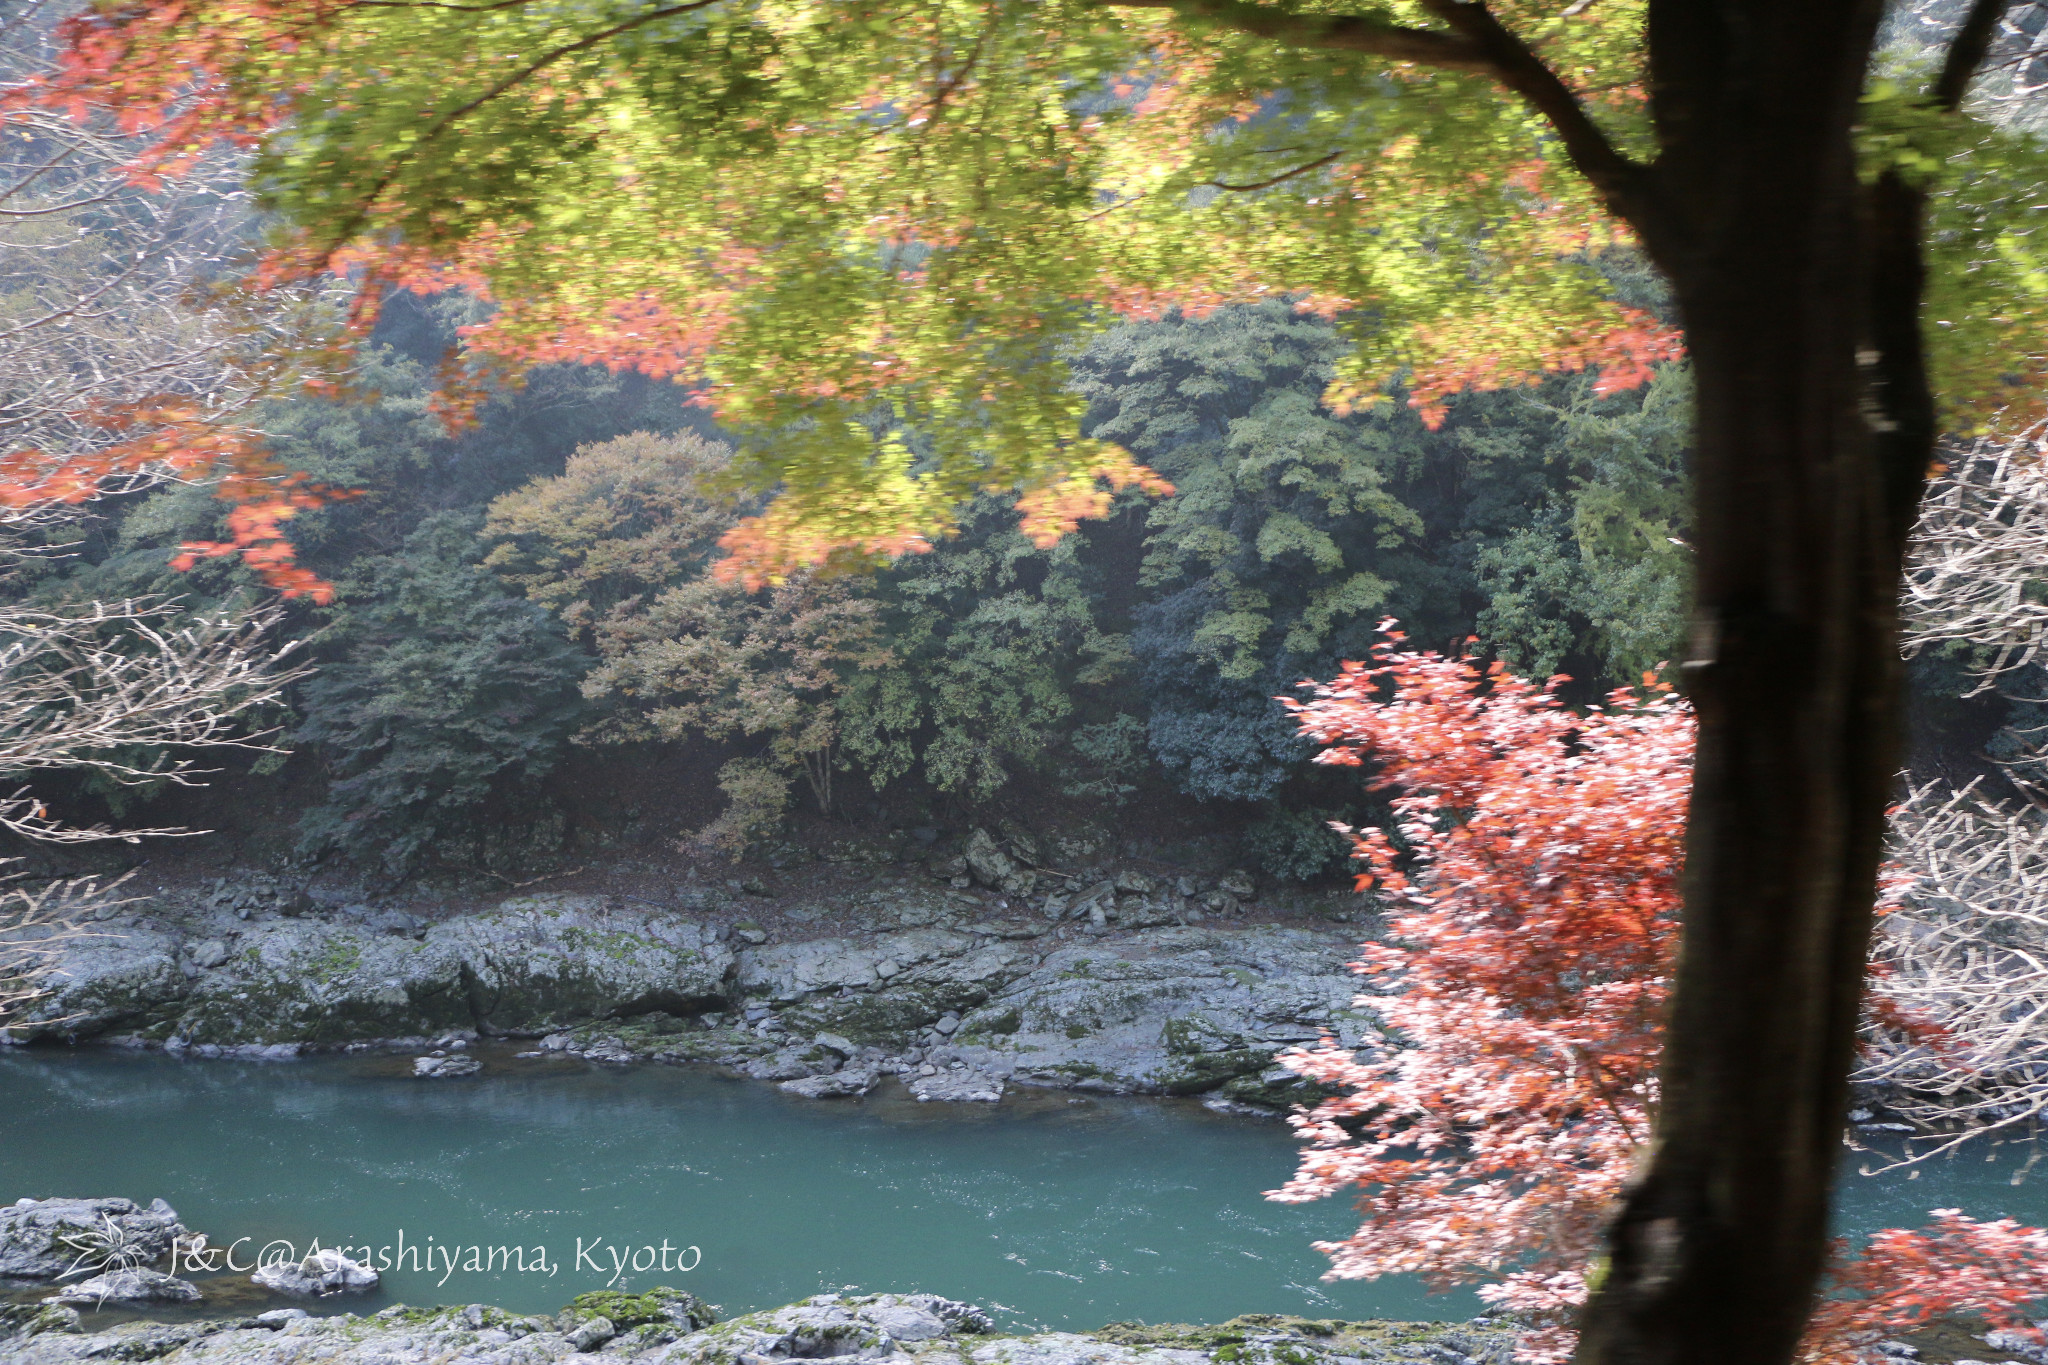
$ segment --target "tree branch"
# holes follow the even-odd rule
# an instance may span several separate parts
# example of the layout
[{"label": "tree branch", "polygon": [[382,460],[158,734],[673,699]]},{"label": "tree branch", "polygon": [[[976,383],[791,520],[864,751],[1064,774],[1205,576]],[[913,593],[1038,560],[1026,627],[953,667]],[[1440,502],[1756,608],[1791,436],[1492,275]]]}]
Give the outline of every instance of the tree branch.
[{"label": "tree branch", "polygon": [[1644,168],[1621,153],[1586,113],[1577,96],[1528,46],[1498,21],[1482,0],[1423,0],[1429,10],[1453,28],[1485,56],[1486,68],[1502,85],[1517,94],[1553,126],[1573,164],[1603,197],[1610,211],[1642,228]]},{"label": "tree branch", "polygon": [[1104,0],[1106,6],[1124,8],[1162,8],[1209,20],[1252,35],[1306,47],[1356,52],[1453,70],[1495,75],[1491,61],[1476,45],[1457,35],[1395,25],[1360,16],[1295,14],[1272,6],[1244,3],[1240,0]]},{"label": "tree branch", "polygon": [[1205,182],[1210,186],[1231,192],[1249,192],[1271,187],[1329,164],[1343,155],[1341,148],[1315,160],[1260,181],[1246,184],[1235,184],[1218,181]]},{"label": "tree branch", "polygon": [[1959,108],[1970,81],[1984,61],[2000,20],[2008,6],[2010,0],[1975,0],[1947,50],[1940,75],[1931,93],[1932,100],[1942,109],[1953,112]]},{"label": "tree branch", "polygon": [[1424,0],[1428,8],[1455,32],[1411,28],[1354,15],[1309,15],[1240,0],[1101,0],[1110,7],[1169,9],[1257,36],[1299,46],[1361,53],[1454,71],[1486,75],[1519,96],[1554,128],[1574,166],[1599,191],[1609,210],[1647,232],[1644,168],[1618,151],[1586,113],[1573,91],[1516,36],[1500,24],[1481,0]]}]

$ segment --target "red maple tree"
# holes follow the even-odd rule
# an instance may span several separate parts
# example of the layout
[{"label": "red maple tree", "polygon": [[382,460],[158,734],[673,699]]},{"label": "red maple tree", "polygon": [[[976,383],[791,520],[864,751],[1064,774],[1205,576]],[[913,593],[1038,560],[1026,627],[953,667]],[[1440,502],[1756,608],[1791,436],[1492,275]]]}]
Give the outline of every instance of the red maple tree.
[{"label": "red maple tree", "polygon": [[[1564,1361],[1576,1343],[1573,1322],[1600,1270],[1601,1231],[1651,1129],[1664,1013],[1676,943],[1694,733],[1690,709],[1653,675],[1580,713],[1561,704],[1552,681],[1539,685],[1495,664],[1408,650],[1390,622],[1370,664],[1348,663],[1306,701],[1287,701],[1325,764],[1376,766],[1375,784],[1395,792],[1396,831],[1354,830],[1362,890],[1378,887],[1390,911],[1383,940],[1365,945],[1358,969],[1371,980],[1384,1043],[1355,1054],[1329,1041],[1282,1055],[1284,1065],[1341,1093],[1292,1120],[1306,1143],[1298,1173],[1271,1197],[1297,1203],[1356,1187],[1364,1223],[1353,1237],[1316,1245],[1331,1258],[1333,1279],[1416,1273],[1436,1287],[1481,1280],[1480,1297],[1525,1319],[1519,1357],[1530,1362]],[[2032,1333],[2022,1310],[2048,1297],[2048,1231],[1937,1210],[1928,1231],[1884,1230],[1854,1259],[1840,1262],[1801,1348],[1809,1362],[1851,1361],[1882,1337],[1961,1312]]]}]

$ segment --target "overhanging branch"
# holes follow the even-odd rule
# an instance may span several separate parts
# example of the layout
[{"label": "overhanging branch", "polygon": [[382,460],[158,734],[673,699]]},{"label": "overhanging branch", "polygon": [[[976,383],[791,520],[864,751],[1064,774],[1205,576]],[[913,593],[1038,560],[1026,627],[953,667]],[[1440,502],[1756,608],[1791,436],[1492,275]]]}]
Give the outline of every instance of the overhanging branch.
[{"label": "overhanging branch", "polygon": [[1391,24],[1361,16],[1304,14],[1238,0],[1103,0],[1110,7],[1170,9],[1189,16],[1203,18],[1246,33],[1299,46],[1360,53],[1443,68],[1491,74],[1492,63],[1477,46],[1455,34]]},{"label": "overhanging branch", "polygon": [[1482,0],[1424,0],[1427,7],[1485,56],[1486,68],[1499,83],[1519,95],[1553,126],[1574,166],[1601,195],[1610,211],[1647,231],[1649,226],[1639,221],[1645,206],[1641,203],[1642,167],[1621,153],[1587,114],[1576,95],[1524,42],[1500,23]]},{"label": "overhanging branch", "polygon": [[1975,0],[1946,52],[1941,72],[1931,93],[1932,100],[1941,108],[1952,112],[1959,109],[1971,79],[1984,62],[1999,22],[2008,6],[2010,0]]},{"label": "overhanging branch", "polygon": [[1169,9],[1256,36],[1296,46],[1360,53],[1442,69],[1487,76],[1518,95],[1553,127],[1573,165],[1600,194],[1609,209],[1648,236],[1654,226],[1646,222],[1645,168],[1622,154],[1588,115],[1576,95],[1532,50],[1497,20],[1481,0],[1424,0],[1429,10],[1446,24],[1450,31],[1414,28],[1356,15],[1301,14],[1275,6],[1232,0],[1101,0],[1110,7]]}]

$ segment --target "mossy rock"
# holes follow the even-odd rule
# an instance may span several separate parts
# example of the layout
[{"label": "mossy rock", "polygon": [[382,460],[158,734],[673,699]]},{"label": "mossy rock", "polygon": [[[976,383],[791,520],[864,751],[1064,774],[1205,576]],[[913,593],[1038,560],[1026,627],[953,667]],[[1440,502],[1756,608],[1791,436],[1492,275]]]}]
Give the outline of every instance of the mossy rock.
[{"label": "mossy rock", "polygon": [[1223,1083],[1218,1089],[1219,1094],[1234,1101],[1285,1111],[1297,1105],[1313,1106],[1341,1092],[1337,1087],[1328,1086],[1290,1073],[1283,1078],[1270,1078],[1270,1065],[1256,1073],[1240,1075]]},{"label": "mossy rock", "polygon": [[75,1309],[63,1306],[47,1306],[39,1304],[0,1303],[0,1338],[58,1332],[78,1333],[81,1329],[81,1315]]},{"label": "mossy rock", "polygon": [[1397,1352],[1398,1348],[1450,1337],[1459,1352],[1491,1358],[1497,1345],[1503,1358],[1516,1329],[1505,1324],[1481,1331],[1464,1324],[1310,1319],[1291,1315],[1253,1313],[1214,1325],[1111,1323],[1094,1335],[1118,1345],[1178,1348],[1201,1351],[1217,1362],[1257,1361],[1258,1365],[1313,1365],[1332,1356],[1374,1357]]},{"label": "mossy rock", "polygon": [[638,1294],[607,1290],[590,1292],[576,1297],[564,1311],[578,1321],[601,1317],[608,1319],[621,1333],[647,1325],[675,1326],[686,1331],[696,1331],[718,1322],[718,1309],[690,1293],[669,1287],[656,1287]]},{"label": "mossy rock", "polygon": [[1271,1067],[1271,1053],[1260,1049],[1241,1049],[1229,1051],[1176,1056],[1172,1065],[1155,1073],[1154,1080],[1160,1090],[1173,1095],[1198,1094],[1224,1087],[1227,1083],[1249,1076],[1255,1077]]}]

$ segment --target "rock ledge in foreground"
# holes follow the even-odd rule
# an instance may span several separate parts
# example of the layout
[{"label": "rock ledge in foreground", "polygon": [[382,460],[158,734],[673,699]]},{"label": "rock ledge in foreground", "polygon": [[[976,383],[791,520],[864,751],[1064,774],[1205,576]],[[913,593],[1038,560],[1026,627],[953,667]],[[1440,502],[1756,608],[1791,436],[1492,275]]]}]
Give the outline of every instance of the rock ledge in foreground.
[{"label": "rock ledge in foreground", "polygon": [[1515,1329],[1481,1320],[1468,1324],[1319,1321],[1254,1313],[1214,1326],[1114,1324],[1096,1333],[996,1334],[988,1314],[972,1305],[929,1294],[824,1294],[790,1305],[717,1322],[714,1309],[681,1290],[655,1289],[642,1294],[588,1293],[557,1314],[523,1316],[480,1305],[424,1309],[395,1306],[369,1316],[306,1317],[269,1312],[256,1318],[178,1324],[129,1322],[94,1333],[75,1312],[0,1307],[0,1356],[12,1365],[62,1365],[111,1359],[152,1360],[174,1365],[415,1365],[458,1360],[468,1365],[767,1365],[784,1361],[888,1362],[892,1365],[1509,1365]]}]

